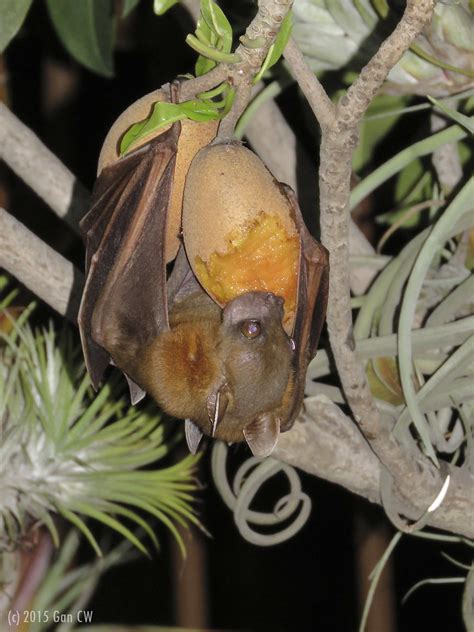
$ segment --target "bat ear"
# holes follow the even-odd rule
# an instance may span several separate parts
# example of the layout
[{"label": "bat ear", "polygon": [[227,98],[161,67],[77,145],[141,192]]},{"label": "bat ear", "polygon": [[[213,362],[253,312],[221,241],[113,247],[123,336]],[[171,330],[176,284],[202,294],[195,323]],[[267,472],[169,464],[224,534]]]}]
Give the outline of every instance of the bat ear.
[{"label": "bat ear", "polygon": [[207,410],[211,426],[211,431],[210,436],[214,437],[217,426],[223,419],[229,403],[228,387],[225,383],[220,385],[217,389],[211,391],[207,399]]},{"label": "bat ear", "polygon": [[126,379],[129,387],[131,404],[134,405],[138,403],[146,396],[146,392],[139,386],[129,377],[125,374]]},{"label": "bat ear", "polygon": [[198,426],[193,423],[190,419],[185,419],[185,435],[187,444],[190,451],[193,455],[197,453],[198,447],[203,435]]},{"label": "bat ear", "polygon": [[272,452],[277,443],[280,432],[280,419],[275,415],[271,413],[263,413],[244,427],[243,432],[248,445],[254,456],[261,458],[269,456]]}]

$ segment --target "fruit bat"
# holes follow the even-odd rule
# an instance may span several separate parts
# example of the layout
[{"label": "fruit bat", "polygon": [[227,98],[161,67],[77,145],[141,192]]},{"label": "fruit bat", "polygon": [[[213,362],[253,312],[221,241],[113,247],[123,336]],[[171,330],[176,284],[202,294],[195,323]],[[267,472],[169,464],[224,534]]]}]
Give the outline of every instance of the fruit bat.
[{"label": "fruit bat", "polygon": [[291,206],[301,243],[295,324],[290,338],[282,327],[283,299],[269,292],[248,292],[235,298],[222,308],[211,299],[197,281],[190,267],[182,245],[168,279],[164,248],[167,225],[167,210],[172,188],[180,126],[180,122],[101,171],[94,187],[90,209],[80,224],[86,235],[86,281],[78,319],[85,360],[93,385],[97,388],[110,361],[121,369],[127,378],[133,404],[149,393],[167,413],[185,420],[185,433],[190,450],[195,453],[203,434],[231,442],[246,441],[255,456],[263,457],[271,453],[281,432],[290,429],[302,406],[307,366],[314,355],[325,316],[328,281],[328,258],[326,250],[311,237],[304,223],[293,192],[281,184]]}]

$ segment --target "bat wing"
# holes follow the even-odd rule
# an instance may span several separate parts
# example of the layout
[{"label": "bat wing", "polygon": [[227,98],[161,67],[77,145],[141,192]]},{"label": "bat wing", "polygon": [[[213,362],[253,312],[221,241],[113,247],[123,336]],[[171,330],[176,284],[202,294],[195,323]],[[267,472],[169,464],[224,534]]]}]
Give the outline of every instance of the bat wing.
[{"label": "bat wing", "polygon": [[307,228],[298,205],[295,195],[291,188],[283,185],[289,200],[294,210],[296,224],[300,235],[301,243],[301,254],[298,279],[298,287],[297,308],[293,333],[292,337],[295,345],[294,368],[295,382],[293,394],[281,423],[281,431],[289,430],[292,426],[296,417],[299,413],[304,395],[306,373],[309,362],[315,356],[320,335],[326,314],[329,278],[329,256],[327,250],[312,237]]},{"label": "bat wing", "polygon": [[[170,198],[180,126],[176,122],[170,129],[102,171],[94,188],[90,210],[81,222],[81,227],[86,235],[86,282],[79,314],[79,326],[86,363],[93,385],[97,387],[110,360],[120,367],[127,366],[130,358],[135,359],[140,348],[148,341],[169,328],[164,250],[168,204]],[[141,393],[135,392],[135,402]]]},{"label": "bat wing", "polygon": [[204,291],[198,282],[189,264],[185,250],[182,244],[178,251],[174,264],[173,269],[168,279],[167,289],[168,303],[170,307],[176,302],[182,300],[189,295]]}]

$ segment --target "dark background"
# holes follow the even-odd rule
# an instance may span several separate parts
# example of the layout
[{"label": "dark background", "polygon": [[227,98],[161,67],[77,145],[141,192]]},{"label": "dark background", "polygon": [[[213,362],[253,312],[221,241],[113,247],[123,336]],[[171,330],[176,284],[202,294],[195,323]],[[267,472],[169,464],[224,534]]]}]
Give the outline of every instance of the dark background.
[{"label": "dark background", "polygon": [[[394,530],[385,522],[382,511],[323,481],[301,473],[303,490],[313,499],[311,519],[297,536],[282,545],[262,549],[241,539],[231,515],[214,488],[207,454],[203,459],[200,476],[205,486],[198,499],[202,521],[213,537],[194,534],[202,543],[207,565],[202,570],[202,582],[207,586],[209,627],[262,632],[356,631],[359,618],[357,552],[361,540],[373,529],[384,534],[387,544]],[[185,34],[193,28],[184,10],[178,8],[158,19],[151,11],[152,0],[144,3],[120,29],[115,57],[116,71],[114,79],[104,79],[77,65],[64,50],[49,22],[43,3],[35,3],[20,33],[11,44],[5,56],[10,107],[77,176],[90,190],[94,181],[97,157],[103,140],[113,121],[132,101],[182,73],[192,71],[195,55],[184,43]],[[168,532],[158,526],[163,550],[150,561],[141,558],[106,574],[89,606],[94,610],[94,622],[172,624],[176,622],[172,575],[186,573],[186,564],[171,557]],[[421,587],[402,608],[399,600],[412,585],[423,578],[463,575],[440,556],[440,544],[405,536],[397,547],[392,567],[397,624],[393,629],[410,632],[426,629],[458,631],[463,629],[460,616],[461,585]],[[12,174],[2,167],[0,175],[8,197],[8,209],[44,240],[83,268],[83,244],[46,206]],[[314,153],[295,87],[291,87],[279,99],[288,119],[296,123],[302,139]],[[403,137],[397,127],[375,157],[381,161],[424,127],[426,118],[410,117],[411,130],[403,122]],[[241,24],[250,2],[231,2],[228,14],[232,22]],[[287,491],[278,481],[262,494],[262,503],[269,506]],[[57,87],[64,80],[73,84],[65,98],[57,98]],[[56,317],[43,306],[35,318]],[[85,545],[82,555],[91,556]],[[452,546],[448,550],[456,557]]]}]

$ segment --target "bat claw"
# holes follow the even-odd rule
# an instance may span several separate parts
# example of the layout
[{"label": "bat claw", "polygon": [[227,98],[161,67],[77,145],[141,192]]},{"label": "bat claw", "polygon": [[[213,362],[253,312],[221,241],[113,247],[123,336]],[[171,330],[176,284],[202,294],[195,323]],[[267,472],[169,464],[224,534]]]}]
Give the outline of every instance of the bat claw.
[{"label": "bat claw", "polygon": [[129,387],[131,404],[135,405],[141,401],[146,395],[146,391],[145,391],[139,386],[130,378],[126,374],[125,376]]},{"label": "bat claw", "polygon": [[196,455],[200,442],[202,438],[203,434],[200,430],[196,424],[189,419],[185,419],[185,434],[187,445],[189,449],[191,454]]}]

